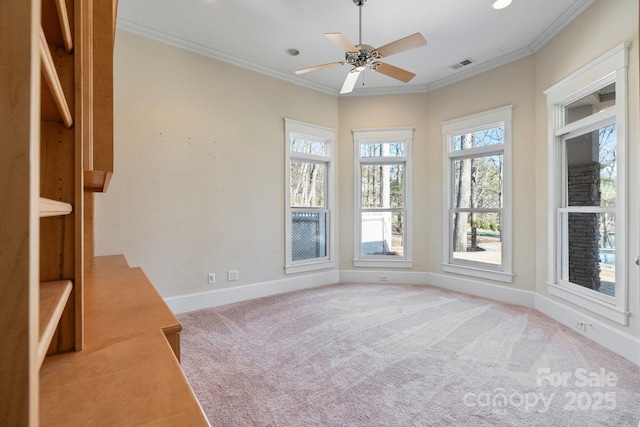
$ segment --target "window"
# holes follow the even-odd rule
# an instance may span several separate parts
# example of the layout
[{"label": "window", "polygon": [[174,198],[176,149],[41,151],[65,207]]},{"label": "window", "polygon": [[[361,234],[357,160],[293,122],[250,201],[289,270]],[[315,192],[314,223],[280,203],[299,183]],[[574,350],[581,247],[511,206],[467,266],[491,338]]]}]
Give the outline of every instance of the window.
[{"label": "window", "polygon": [[411,234],[410,202],[411,190],[411,144],[413,136],[413,129],[394,129],[354,130],[355,188],[355,216],[354,267],[399,267],[408,268],[412,267],[410,238]]},{"label": "window", "polygon": [[332,155],[335,138],[335,130],[285,119],[286,185],[286,259],[285,270],[287,274],[334,267],[333,243],[334,239],[332,234],[334,185]]},{"label": "window", "polygon": [[510,176],[511,154],[511,120],[512,108],[510,106],[442,123],[443,140],[445,145],[444,154],[444,226],[443,271],[480,277],[505,282],[512,282],[511,265],[511,180]]},{"label": "window", "polygon": [[546,91],[549,114],[549,163],[551,171],[549,184],[549,292],[626,326],[628,320],[626,286],[626,174],[626,117],[627,113],[626,88],[627,46],[621,45]]}]

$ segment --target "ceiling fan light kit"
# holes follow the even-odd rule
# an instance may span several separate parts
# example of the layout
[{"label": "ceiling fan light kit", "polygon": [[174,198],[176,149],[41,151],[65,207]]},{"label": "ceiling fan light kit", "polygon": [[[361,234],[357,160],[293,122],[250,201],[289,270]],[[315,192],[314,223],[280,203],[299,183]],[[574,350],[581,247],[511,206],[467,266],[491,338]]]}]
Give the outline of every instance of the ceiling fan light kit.
[{"label": "ceiling fan light kit", "polygon": [[300,69],[295,71],[296,74],[301,74],[322,69],[349,64],[354,68],[348,73],[339,94],[351,93],[361,72],[368,68],[372,71],[381,73],[405,83],[409,82],[415,75],[415,73],[378,61],[382,58],[428,44],[421,33],[416,33],[390,43],[378,48],[362,43],[362,7],[367,0],[352,0],[359,9],[359,44],[354,46],[342,33],[325,33],[326,37],[345,51],[345,60]]}]

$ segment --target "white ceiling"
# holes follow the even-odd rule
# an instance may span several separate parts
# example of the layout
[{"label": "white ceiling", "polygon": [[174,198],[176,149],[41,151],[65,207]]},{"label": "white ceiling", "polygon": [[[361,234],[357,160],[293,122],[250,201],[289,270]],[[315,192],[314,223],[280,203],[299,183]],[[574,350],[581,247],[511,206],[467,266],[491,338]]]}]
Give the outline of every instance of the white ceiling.
[{"label": "white ceiling", "polygon": [[[349,69],[348,65],[295,76],[294,70],[315,65],[344,60],[344,52],[323,36],[324,32],[341,32],[354,44],[358,44],[358,7],[350,0],[120,0],[118,8],[118,27],[324,92],[337,95]],[[415,72],[416,76],[408,85],[381,74],[365,71],[358,82],[352,95],[425,92],[463,79],[535,52],[596,0],[515,0],[507,9],[495,10],[491,7],[493,0],[368,0],[363,7],[363,43],[378,47],[416,32],[421,32],[428,41],[428,45],[385,58],[384,62]],[[477,61],[470,66],[454,71],[449,67],[467,58]],[[288,56],[285,52],[290,47],[302,52],[296,57]]]}]

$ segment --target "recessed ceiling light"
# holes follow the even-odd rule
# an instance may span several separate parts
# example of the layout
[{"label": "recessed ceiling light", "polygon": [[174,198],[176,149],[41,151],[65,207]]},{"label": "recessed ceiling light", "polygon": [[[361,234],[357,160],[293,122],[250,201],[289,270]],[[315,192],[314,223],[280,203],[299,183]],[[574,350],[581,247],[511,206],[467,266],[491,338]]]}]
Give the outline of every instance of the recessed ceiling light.
[{"label": "recessed ceiling light", "polygon": [[492,6],[495,9],[501,9],[505,8],[511,4],[512,0],[495,0]]},{"label": "recessed ceiling light", "polygon": [[300,51],[296,49],[292,48],[290,48],[286,50],[286,54],[290,56],[298,56],[300,53]]}]

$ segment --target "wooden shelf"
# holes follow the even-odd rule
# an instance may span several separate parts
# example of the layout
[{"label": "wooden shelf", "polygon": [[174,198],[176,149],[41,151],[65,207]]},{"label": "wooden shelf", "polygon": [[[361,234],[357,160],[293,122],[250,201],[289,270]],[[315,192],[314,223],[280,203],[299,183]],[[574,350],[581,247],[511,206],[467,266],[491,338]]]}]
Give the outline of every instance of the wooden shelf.
[{"label": "wooden shelf", "polygon": [[[171,370],[174,381],[167,383],[144,422],[136,423],[121,417],[118,425],[158,424],[155,414],[169,408],[165,425],[181,418],[181,407],[172,406],[175,392],[185,396],[190,412],[199,408],[171,350],[179,348],[179,328],[173,320],[162,323],[149,334],[138,334],[131,346],[120,347],[131,340],[128,325],[108,348],[94,346],[85,351],[85,267],[93,265],[93,193],[84,192],[83,169],[95,169],[90,187],[105,189],[113,170],[113,51],[115,17],[118,0],[45,0],[41,1],[3,0],[0,20],[1,50],[0,81],[11,90],[0,91],[0,123],[12,145],[7,155],[0,155],[0,169],[8,173],[2,198],[13,201],[2,209],[3,254],[0,258],[0,268],[7,284],[0,294],[0,315],[4,332],[0,355],[0,425],[36,426],[40,424],[75,425],[102,423],[100,413],[94,418],[85,409],[93,407],[96,402],[112,403],[102,393],[108,387],[118,405],[102,406],[106,415],[120,414],[113,407],[147,408],[147,404],[130,404],[142,396],[145,400],[159,390],[154,379],[166,380],[165,371]],[[72,394],[60,389],[67,386],[69,375],[75,375],[77,382],[70,387],[80,390],[68,400],[61,419],[81,414],[70,423],[52,421],[48,408],[43,411],[39,401],[49,402],[54,408]],[[151,346],[161,355],[157,360],[157,369],[139,369],[148,359]],[[83,375],[77,375],[79,364],[65,370],[73,360],[87,361]],[[120,357],[132,360],[132,345],[137,356],[135,362],[122,367]],[[46,378],[52,368],[56,375],[53,383],[40,382],[39,376]],[[105,290],[118,306],[120,296]],[[100,366],[100,360],[114,361],[110,366]],[[94,323],[92,332],[100,331],[102,325]],[[36,211],[43,220],[31,221]],[[99,380],[110,387],[93,386]],[[133,389],[129,394],[122,393],[122,387]]]},{"label": "wooden shelf", "polygon": [[84,170],[84,190],[88,192],[106,192],[108,186],[113,172],[106,171]]},{"label": "wooden shelf", "polygon": [[46,82],[62,120],[65,125],[70,128],[73,124],[73,120],[69,106],[63,90],[62,85],[58,76],[53,58],[49,49],[44,31],[41,27],[40,36],[40,53],[42,74]]},{"label": "wooden shelf", "polygon": [[205,426],[209,425],[196,398],[179,365],[179,336],[182,326],[140,268],[130,268],[122,255],[96,258],[94,271],[85,275],[86,348],[82,351],[47,356],[40,370],[40,417],[49,425],[71,426],[92,424],[111,425],[174,425]]},{"label": "wooden shelf", "polygon": [[72,211],[72,205],[68,203],[49,199],[41,197],[40,196],[39,205],[40,218],[46,217],[61,216],[70,214]]},{"label": "wooden shelf", "polygon": [[42,11],[41,16],[41,24],[47,38],[48,43],[52,44],[59,47],[64,47],[67,53],[71,53],[74,49],[72,24],[73,16],[73,1],[65,0],[47,0],[41,2]]},{"label": "wooden shelf", "polygon": [[65,48],[69,54],[73,49],[73,41],[72,39],[71,28],[67,11],[66,0],[55,0],[57,12],[58,14],[62,36],[64,42]]},{"label": "wooden shelf", "polygon": [[38,353],[37,351],[38,364],[41,365],[44,359],[63,312],[72,290],[73,286],[71,280],[59,280],[59,281],[40,282],[40,305],[39,334]]}]

